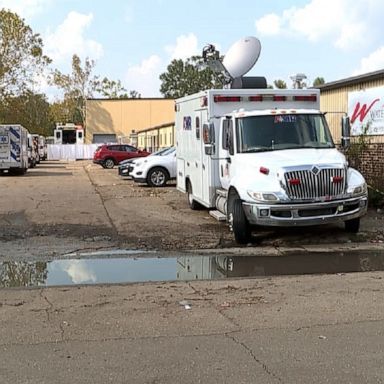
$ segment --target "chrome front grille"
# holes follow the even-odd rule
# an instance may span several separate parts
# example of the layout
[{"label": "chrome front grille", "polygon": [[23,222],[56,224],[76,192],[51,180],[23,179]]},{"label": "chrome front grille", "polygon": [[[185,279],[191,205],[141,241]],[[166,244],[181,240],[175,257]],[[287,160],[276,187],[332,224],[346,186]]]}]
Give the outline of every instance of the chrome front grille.
[{"label": "chrome front grille", "polygon": [[289,171],[284,174],[285,180],[285,185],[288,196],[292,199],[306,200],[307,199],[331,199],[341,195],[345,192],[346,178],[346,172],[344,168],[327,168],[323,169],[315,167],[311,169],[305,170]]}]

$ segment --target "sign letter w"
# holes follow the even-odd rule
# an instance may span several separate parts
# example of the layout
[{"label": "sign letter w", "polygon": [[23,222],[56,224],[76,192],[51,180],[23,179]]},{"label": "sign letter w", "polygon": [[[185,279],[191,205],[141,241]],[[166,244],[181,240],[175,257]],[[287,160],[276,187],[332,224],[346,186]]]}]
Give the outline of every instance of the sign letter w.
[{"label": "sign letter w", "polygon": [[381,99],[377,98],[370,104],[368,108],[367,109],[367,104],[360,105],[360,102],[357,102],[353,113],[351,119],[351,124],[353,124],[355,120],[359,117],[360,122],[362,122],[374,104],[380,100]]}]

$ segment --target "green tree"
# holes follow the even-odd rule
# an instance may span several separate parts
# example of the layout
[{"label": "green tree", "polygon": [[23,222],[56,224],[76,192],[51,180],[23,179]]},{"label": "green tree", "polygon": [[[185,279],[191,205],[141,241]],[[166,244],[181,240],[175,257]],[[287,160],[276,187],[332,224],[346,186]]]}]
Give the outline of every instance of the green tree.
[{"label": "green tree", "polygon": [[50,110],[50,106],[44,94],[35,94],[31,91],[27,91],[23,94],[16,97],[8,97],[6,101],[0,106],[0,122],[11,124],[20,124],[26,127],[30,132],[45,135],[50,135],[54,126],[54,122],[51,117]]},{"label": "green tree", "polygon": [[313,82],[313,87],[317,87],[321,85],[325,84],[325,81],[323,77],[316,77],[314,81]]},{"label": "green tree", "polygon": [[78,121],[71,120],[76,123],[84,124],[85,120],[85,102],[87,98],[91,98],[95,92],[99,89],[99,84],[100,82],[97,76],[92,75],[92,71],[95,65],[94,61],[87,58],[85,59],[83,68],[80,58],[75,53],[72,58],[72,74],[64,74],[57,69],[55,69],[50,79],[51,86],[52,84],[63,90],[64,94],[65,107],[69,109],[67,115],[70,116],[78,115]]},{"label": "green tree", "polygon": [[[104,97],[109,99],[116,98],[129,98],[130,96],[126,93],[127,91],[122,85],[120,80],[115,81],[113,80],[109,80],[108,78],[104,77],[102,80],[96,79],[96,88],[95,90]],[[136,91],[130,91],[131,92],[129,93],[134,92]]]},{"label": "green tree", "polygon": [[279,89],[286,89],[287,87],[287,86],[286,82],[280,79],[274,81],[274,86]]},{"label": "green tree", "polygon": [[193,56],[185,61],[178,59],[179,60],[174,59],[168,66],[166,72],[160,75],[161,84],[160,91],[163,96],[169,98],[179,98],[205,89],[218,88],[222,88],[222,75],[215,73],[209,68],[199,69],[199,66],[202,62],[202,57],[198,56]]},{"label": "green tree", "polygon": [[129,90],[129,98],[141,98],[141,94],[139,93],[135,90],[131,90],[130,92]]},{"label": "green tree", "polygon": [[5,98],[19,95],[31,88],[38,76],[50,62],[49,58],[43,54],[43,43],[41,37],[37,34],[33,33],[32,29],[16,14],[2,8],[0,11],[0,102],[4,102]]},{"label": "green tree", "polygon": [[[87,98],[92,98],[96,95],[101,95],[107,98],[128,98],[134,96],[129,96],[119,80],[115,81],[105,77],[102,79],[98,76],[92,74],[95,64],[93,60],[85,58],[83,65],[78,55],[74,54],[72,57],[72,72],[69,74],[64,74],[57,69],[52,74],[50,78],[50,84],[54,85],[63,90],[64,94],[64,100],[55,104],[52,110],[57,117],[59,116],[63,117],[57,122],[72,122],[85,125],[85,103]],[[130,91],[134,92],[135,98],[139,95],[136,91]]]},{"label": "green tree", "polygon": [[77,100],[75,99],[67,98],[62,100],[56,101],[50,104],[50,116],[51,120],[55,123],[60,123],[64,124],[70,122],[80,123],[82,120],[79,112],[77,109]]}]

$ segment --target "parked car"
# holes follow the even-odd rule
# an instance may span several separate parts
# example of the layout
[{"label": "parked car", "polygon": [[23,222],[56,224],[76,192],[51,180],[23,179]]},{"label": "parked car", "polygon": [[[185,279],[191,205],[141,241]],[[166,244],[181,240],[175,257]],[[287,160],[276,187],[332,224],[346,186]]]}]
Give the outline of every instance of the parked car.
[{"label": "parked car", "polygon": [[[130,176],[130,172],[132,172],[134,165],[135,161],[139,159],[141,159],[141,157],[137,157],[139,158],[133,158],[121,161],[118,166],[118,174],[121,176],[126,177]],[[149,156],[156,156],[160,155],[164,152],[169,150],[172,147],[166,147],[150,154]]]},{"label": "parked car", "polygon": [[[131,164],[136,160],[141,158],[133,158],[125,160],[124,160],[118,164],[118,174],[121,176],[125,177],[129,176],[129,170],[131,166]],[[151,156],[150,154],[149,156]]]},{"label": "parked car", "polygon": [[170,147],[169,149],[155,156],[151,156],[144,159],[136,159],[132,164],[133,168],[129,174],[135,182],[146,183],[152,187],[161,187],[165,186],[168,180],[176,178],[176,147]]},{"label": "parked car", "polygon": [[93,162],[101,165],[105,168],[112,168],[118,164],[122,161],[127,159],[141,157],[147,157],[150,153],[144,150],[140,150],[130,145],[124,144],[104,144],[97,148],[94,154]]}]

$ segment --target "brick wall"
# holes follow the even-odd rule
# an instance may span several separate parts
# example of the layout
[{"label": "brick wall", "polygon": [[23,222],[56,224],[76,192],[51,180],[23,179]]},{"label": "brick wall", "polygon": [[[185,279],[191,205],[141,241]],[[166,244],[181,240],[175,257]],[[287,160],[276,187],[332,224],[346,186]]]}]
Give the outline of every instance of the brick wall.
[{"label": "brick wall", "polygon": [[345,153],[350,164],[354,168],[358,169],[363,175],[367,181],[367,183],[376,189],[384,192],[384,143],[366,143],[357,141],[352,143],[350,148]]}]

